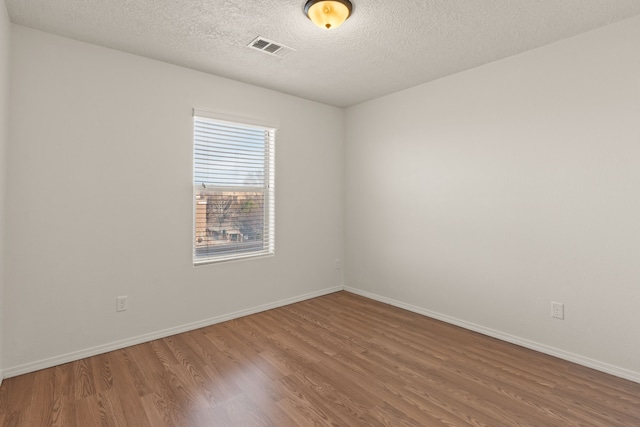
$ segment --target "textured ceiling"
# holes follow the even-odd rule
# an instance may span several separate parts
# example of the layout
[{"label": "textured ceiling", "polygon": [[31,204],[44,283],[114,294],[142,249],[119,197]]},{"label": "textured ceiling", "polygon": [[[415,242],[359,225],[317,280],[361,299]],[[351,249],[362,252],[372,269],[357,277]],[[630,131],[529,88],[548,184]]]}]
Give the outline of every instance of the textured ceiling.
[{"label": "textured ceiling", "polygon": [[[6,0],[11,22],[56,34],[152,58],[341,107],[352,105],[560,40],[640,13],[640,0],[354,0],[354,14],[342,27],[329,31],[316,28],[301,11],[306,0]],[[296,51],[285,58],[278,58],[245,47],[259,35],[291,47]]]}]

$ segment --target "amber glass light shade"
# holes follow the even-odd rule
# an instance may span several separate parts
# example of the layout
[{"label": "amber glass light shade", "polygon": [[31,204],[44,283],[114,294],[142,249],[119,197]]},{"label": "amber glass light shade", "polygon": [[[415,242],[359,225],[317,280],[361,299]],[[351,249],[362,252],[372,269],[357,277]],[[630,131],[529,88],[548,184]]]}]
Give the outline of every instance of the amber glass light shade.
[{"label": "amber glass light shade", "polygon": [[325,29],[334,29],[341,25],[350,15],[352,11],[352,5],[350,1],[346,0],[309,0],[305,5],[304,11],[310,19],[319,27]]}]

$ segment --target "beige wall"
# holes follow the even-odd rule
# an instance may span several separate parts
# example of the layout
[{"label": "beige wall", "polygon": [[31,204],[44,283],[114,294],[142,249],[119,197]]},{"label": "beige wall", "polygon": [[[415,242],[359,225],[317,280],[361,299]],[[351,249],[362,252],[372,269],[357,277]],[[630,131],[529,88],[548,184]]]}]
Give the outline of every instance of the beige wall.
[{"label": "beige wall", "polygon": [[[199,324],[228,314],[342,286],[341,272],[335,269],[335,259],[342,257],[343,110],[174,66],[13,25],[12,32],[12,122],[9,161],[7,260],[6,312],[5,367],[11,375],[145,337]],[[193,222],[192,149],[192,111],[194,107],[217,113],[252,118],[279,125],[276,150],[276,256],[252,260],[194,267],[192,263]],[[128,312],[115,313],[115,297],[123,294],[129,296]]]},{"label": "beige wall", "polygon": [[[0,322],[4,321],[0,368],[13,375],[259,307],[341,287],[343,280],[334,260],[343,256],[343,234],[346,247],[346,284],[358,291],[640,381],[639,309],[640,291],[638,170],[640,131],[640,52],[640,18],[635,18],[555,44],[348,109],[345,123],[342,110],[170,65],[58,37],[17,26],[11,26],[11,138],[0,137],[0,163],[10,179],[0,187],[0,216],[6,211],[5,262],[4,308],[0,282]],[[192,267],[192,107],[279,123],[276,157],[276,256],[257,260]],[[0,82],[7,79],[9,26],[5,15],[0,18]],[[566,321],[549,317],[551,300],[566,303]],[[116,315],[114,299],[119,295],[129,295],[129,311]],[[0,134],[6,134],[8,109],[0,106]]]},{"label": "beige wall", "polygon": [[[640,261],[640,48],[640,16],[532,51],[350,108],[346,116],[346,236],[345,285],[499,336],[640,381]],[[550,301],[564,302],[567,320],[561,321],[550,318]]]},{"label": "beige wall", "polygon": [[9,95],[9,71],[10,49],[10,25],[4,1],[0,6],[0,383],[2,382],[3,374],[3,335],[5,268],[5,213],[6,205],[5,201],[6,185],[6,149],[8,141]]}]

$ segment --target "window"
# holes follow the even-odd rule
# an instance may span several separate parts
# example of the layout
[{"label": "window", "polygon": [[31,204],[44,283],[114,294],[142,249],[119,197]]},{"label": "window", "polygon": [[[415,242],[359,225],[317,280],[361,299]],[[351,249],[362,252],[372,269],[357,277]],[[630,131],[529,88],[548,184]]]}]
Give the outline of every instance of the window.
[{"label": "window", "polygon": [[194,239],[193,254],[194,264],[199,264],[264,255],[274,254],[274,160],[275,128],[251,123],[244,123],[235,118],[227,118],[194,110]]}]

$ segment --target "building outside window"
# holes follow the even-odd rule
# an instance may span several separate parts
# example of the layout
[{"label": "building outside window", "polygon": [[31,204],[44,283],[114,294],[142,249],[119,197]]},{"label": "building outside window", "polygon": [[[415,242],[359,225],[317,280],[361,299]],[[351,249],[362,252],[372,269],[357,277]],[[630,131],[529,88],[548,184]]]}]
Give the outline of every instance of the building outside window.
[{"label": "building outside window", "polygon": [[274,217],[274,178],[275,128],[258,124],[254,121],[234,118],[194,110],[194,232],[193,257],[195,265],[206,263],[274,254],[275,242]]}]

